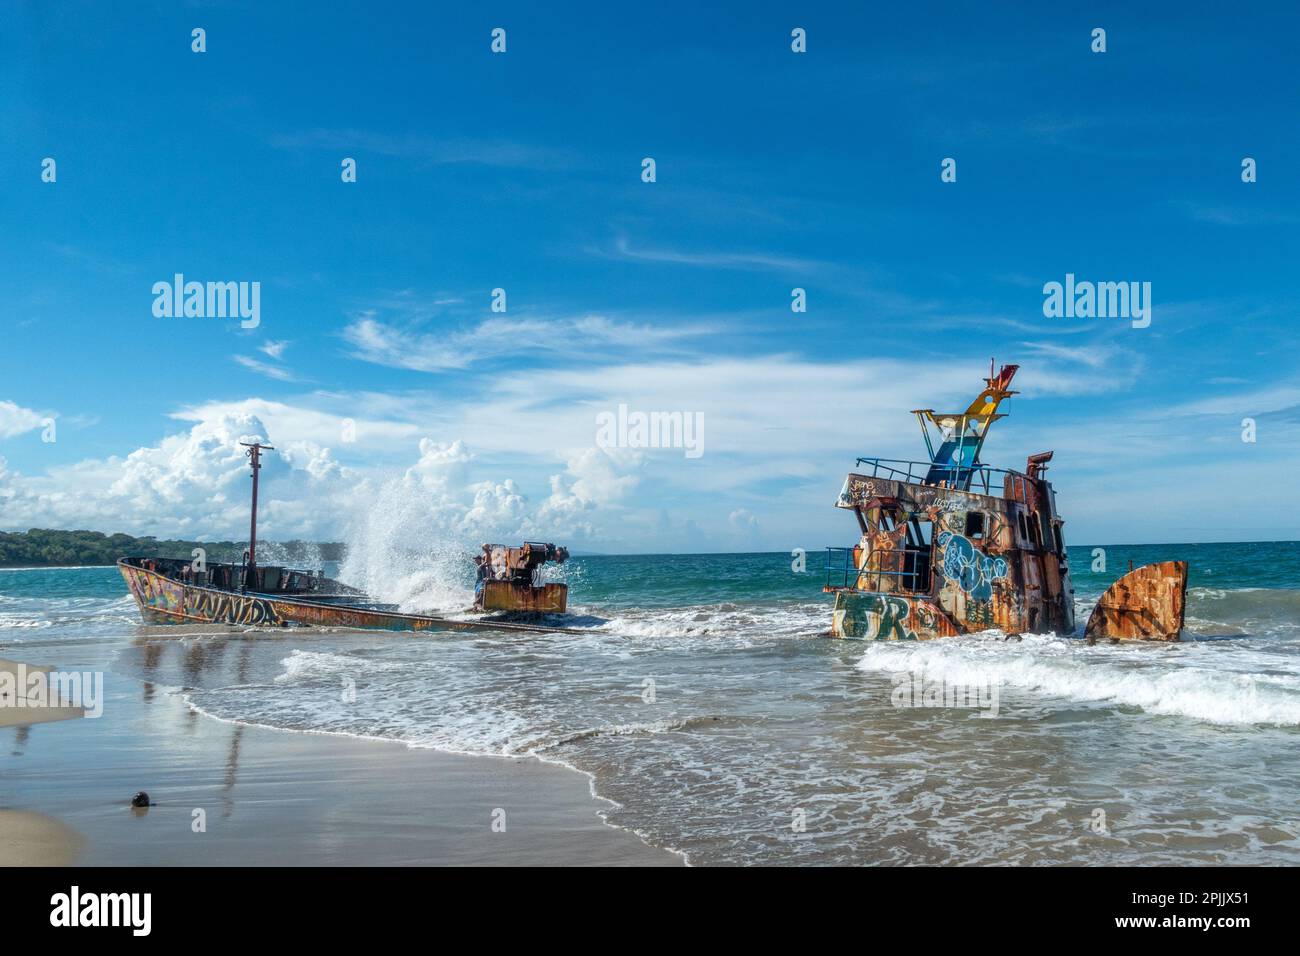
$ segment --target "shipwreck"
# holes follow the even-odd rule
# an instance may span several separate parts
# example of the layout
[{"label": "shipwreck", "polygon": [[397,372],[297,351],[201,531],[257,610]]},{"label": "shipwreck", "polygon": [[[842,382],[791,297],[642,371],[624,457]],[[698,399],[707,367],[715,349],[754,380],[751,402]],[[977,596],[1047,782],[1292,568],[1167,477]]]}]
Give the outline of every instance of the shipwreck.
[{"label": "shipwreck", "polygon": [[[835,506],[854,513],[862,536],[853,547],[829,548],[824,591],[834,594],[831,636],[875,640],[924,640],[997,629],[1009,635],[1052,632],[1069,637],[1076,633],[1074,592],[1055,491],[1046,477],[1052,451],[1029,455],[1024,471],[992,468],[981,462],[981,453],[1002,402],[1016,393],[1009,386],[1019,366],[1004,364],[995,376],[992,365],[984,388],[964,412],[942,414],[931,409],[914,410],[927,446],[927,461],[860,457],[845,481]],[[1086,639],[1178,641],[1183,627],[1187,578],[1187,562],[1171,561],[1131,569],[1105,591],[1085,626]]]},{"label": "shipwreck", "polygon": [[121,557],[116,563],[147,624],[219,624],[246,627],[273,627],[306,626],[415,632],[479,630],[548,631],[578,630],[541,622],[540,615],[564,613],[567,601],[567,586],[561,583],[537,583],[538,570],[548,562],[562,563],[569,553],[551,543],[528,542],[518,549],[486,543],[476,561],[477,575],[475,611],[498,613],[471,617],[452,617],[404,613],[396,605],[373,601],[366,593],[316,571],[300,570],[277,565],[260,565],[257,560],[257,499],[261,452],[275,449],[257,442],[244,443],[251,466],[252,488],[249,547],[240,563],[201,562],[161,557]]}]

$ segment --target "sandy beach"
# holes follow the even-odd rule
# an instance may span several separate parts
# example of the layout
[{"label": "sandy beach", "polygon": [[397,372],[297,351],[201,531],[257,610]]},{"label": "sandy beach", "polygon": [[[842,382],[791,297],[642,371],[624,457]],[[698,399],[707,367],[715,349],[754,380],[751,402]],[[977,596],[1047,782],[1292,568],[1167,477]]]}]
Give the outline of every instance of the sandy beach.
[{"label": "sandy beach", "polygon": [[[195,712],[172,692],[109,672],[103,717],[0,728],[0,865],[592,865],[681,865],[678,856],[647,846],[633,834],[604,824],[597,813],[609,804],[593,799],[586,776],[539,760],[459,756],[393,743],[224,723]],[[131,796],[144,789],[155,804],[145,811],[130,807]]]}]

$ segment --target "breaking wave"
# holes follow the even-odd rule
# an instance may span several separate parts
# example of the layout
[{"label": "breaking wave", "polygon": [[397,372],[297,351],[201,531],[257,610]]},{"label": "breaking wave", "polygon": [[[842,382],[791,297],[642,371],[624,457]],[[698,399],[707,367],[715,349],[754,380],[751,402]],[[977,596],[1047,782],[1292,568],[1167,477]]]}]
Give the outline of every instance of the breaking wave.
[{"label": "breaking wave", "polygon": [[[1257,656],[1233,655],[1236,648],[1203,644],[1172,646],[1088,646],[1078,641],[1048,636],[1027,636],[1018,641],[986,634],[914,644],[889,642],[870,643],[857,666],[865,672],[924,674],[926,679],[976,686],[991,684],[1028,692],[1035,696],[1104,705],[1135,707],[1153,715],[1178,716],[1218,724],[1246,724],[1300,725],[1300,674],[1294,669],[1300,661],[1266,661]],[[1266,671],[1256,669],[1271,664]]]},{"label": "breaking wave", "polygon": [[345,537],[346,552],[339,571],[340,580],[363,589],[376,601],[395,604],[406,613],[429,613],[465,609],[473,600],[472,566],[468,560],[475,546],[446,533],[439,525],[437,504],[410,482],[399,479],[386,482],[369,506],[350,520]]}]

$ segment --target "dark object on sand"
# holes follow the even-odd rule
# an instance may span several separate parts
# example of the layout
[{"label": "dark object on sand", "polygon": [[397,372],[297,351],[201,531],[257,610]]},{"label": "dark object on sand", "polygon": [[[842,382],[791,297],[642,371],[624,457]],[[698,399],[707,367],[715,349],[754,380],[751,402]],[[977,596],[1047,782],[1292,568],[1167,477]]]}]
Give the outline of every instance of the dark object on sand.
[{"label": "dark object on sand", "polygon": [[[847,477],[836,505],[854,512],[862,534],[856,547],[829,549],[825,590],[835,595],[831,636],[884,640],[923,640],[999,628],[1010,635],[1054,632],[1068,636],[1075,632],[1074,595],[1054,490],[1045,477],[1052,451],[1030,455],[1024,472],[989,468],[979,457],[1002,400],[1017,393],[1008,388],[1019,366],[1005,364],[995,376],[992,365],[984,389],[963,413],[938,413],[930,409],[915,410],[930,454],[927,462],[859,457],[856,471]],[[1107,591],[1087,627],[1088,638],[1177,640],[1183,624],[1187,563],[1165,562],[1130,571]]]}]

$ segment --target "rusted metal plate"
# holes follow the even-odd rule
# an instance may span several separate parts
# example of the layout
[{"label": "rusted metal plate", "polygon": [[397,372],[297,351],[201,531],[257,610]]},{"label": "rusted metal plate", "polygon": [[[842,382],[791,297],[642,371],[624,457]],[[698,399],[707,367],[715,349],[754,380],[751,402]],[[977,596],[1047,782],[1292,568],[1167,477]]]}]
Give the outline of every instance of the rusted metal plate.
[{"label": "rusted metal plate", "polygon": [[1110,586],[1097,603],[1086,626],[1085,637],[1091,644],[1099,639],[1130,640],[1178,641],[1184,624],[1188,565],[1186,561],[1168,561],[1144,566],[1128,572]]},{"label": "rusted metal plate", "polygon": [[487,611],[526,612],[535,613],[564,613],[567,605],[567,585],[554,583],[537,586],[509,581],[484,581],[482,608]]}]

